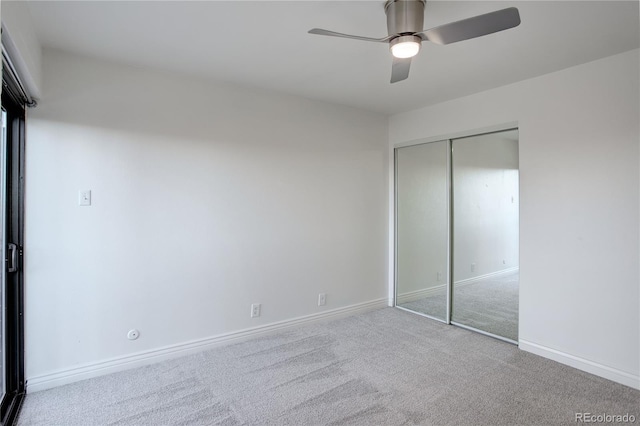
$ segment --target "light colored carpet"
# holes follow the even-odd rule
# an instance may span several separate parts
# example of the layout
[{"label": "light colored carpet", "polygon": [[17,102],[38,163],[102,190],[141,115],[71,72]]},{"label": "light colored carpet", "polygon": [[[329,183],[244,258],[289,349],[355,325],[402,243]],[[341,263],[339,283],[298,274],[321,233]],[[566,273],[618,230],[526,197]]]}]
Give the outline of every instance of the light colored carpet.
[{"label": "light colored carpet", "polygon": [[632,413],[640,420],[640,392],[522,351],[516,347],[460,328],[448,326],[398,309],[387,308],[329,322],[311,325],[181,358],[27,395],[18,421],[18,425],[299,425],[530,425],[573,424],[576,412],[619,414]]},{"label": "light colored carpet", "polygon": [[[454,284],[452,317],[452,321],[516,341],[518,340],[519,272],[504,276],[486,279],[472,284],[458,286]],[[446,292],[443,291],[418,300],[401,304],[400,306],[413,311],[427,314],[445,320],[446,312]]]}]

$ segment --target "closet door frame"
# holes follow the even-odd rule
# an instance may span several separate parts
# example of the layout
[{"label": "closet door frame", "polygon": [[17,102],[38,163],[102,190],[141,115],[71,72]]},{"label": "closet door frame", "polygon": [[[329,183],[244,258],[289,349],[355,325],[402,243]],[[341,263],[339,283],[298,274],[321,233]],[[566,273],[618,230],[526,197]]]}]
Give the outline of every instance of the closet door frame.
[{"label": "closet door frame", "polygon": [[[453,325],[473,331],[517,345],[516,341],[489,333],[466,325],[451,321],[453,301],[454,269],[454,228],[453,220],[454,216],[453,193],[454,189],[453,174],[453,140],[474,136],[477,136],[519,129],[519,122],[510,122],[502,124],[431,137],[393,144],[393,171],[391,175],[393,179],[392,185],[393,189],[393,217],[391,221],[393,236],[393,279],[389,286],[393,289],[393,296],[391,305],[397,308],[441,322]],[[398,290],[398,180],[398,149],[442,141],[447,141],[448,146],[447,153],[447,181],[448,213],[447,217],[448,223],[448,272],[446,306],[446,316],[445,320],[398,306],[397,300]]]}]

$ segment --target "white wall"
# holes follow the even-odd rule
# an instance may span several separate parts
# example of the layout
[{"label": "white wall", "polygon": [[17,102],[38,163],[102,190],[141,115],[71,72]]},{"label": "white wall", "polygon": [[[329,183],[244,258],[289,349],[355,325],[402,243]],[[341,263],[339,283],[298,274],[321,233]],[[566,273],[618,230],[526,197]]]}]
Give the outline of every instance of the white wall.
[{"label": "white wall", "polygon": [[[386,117],[349,108],[287,96],[202,82],[84,58],[56,51],[45,51],[43,97],[29,118],[26,160],[26,376],[31,383],[70,381],[75,367],[99,368],[98,362],[370,301],[386,302],[388,129]],[[91,189],[93,206],[78,207],[78,190]],[[250,303],[262,303],[262,317],[250,319]],[[130,328],[138,328],[142,336],[134,342],[125,338]],[[319,292],[327,293],[327,306],[316,306]]]},{"label": "white wall", "polygon": [[454,282],[472,279],[507,270],[514,271],[519,265],[519,201],[518,142],[517,131],[494,133],[453,140],[453,176],[454,218],[453,222],[454,250]]},{"label": "white wall", "polygon": [[514,121],[519,123],[520,147],[520,347],[635,387],[640,389],[639,198],[639,56],[636,50],[558,72],[444,103],[392,116],[388,125],[391,145],[428,137],[439,137]]},{"label": "white wall", "polygon": [[34,26],[27,1],[19,0],[4,0],[2,4],[3,44],[7,47],[15,68],[29,93],[38,100],[39,96],[42,83],[42,50],[36,35]]}]

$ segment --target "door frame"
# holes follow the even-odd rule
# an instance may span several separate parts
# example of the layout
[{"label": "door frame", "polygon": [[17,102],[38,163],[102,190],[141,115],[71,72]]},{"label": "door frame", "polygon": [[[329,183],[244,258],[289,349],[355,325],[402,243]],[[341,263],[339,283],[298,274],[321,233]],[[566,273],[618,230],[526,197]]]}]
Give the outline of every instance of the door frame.
[{"label": "door frame", "polygon": [[[515,121],[479,128],[396,143],[391,145],[393,156],[393,170],[390,174],[391,179],[390,186],[393,190],[393,213],[389,223],[391,231],[393,273],[389,286],[392,291],[392,297],[390,301],[390,306],[445,323],[474,331],[519,346],[519,342],[489,333],[455,322],[451,320],[453,300],[454,262],[453,217],[454,211],[453,200],[453,170],[452,166],[453,152],[453,140],[469,137],[512,130],[519,130],[519,123]],[[449,244],[447,249],[448,261],[448,277],[446,304],[446,316],[445,320],[398,306],[397,299],[398,290],[397,275],[398,229],[397,200],[397,149],[442,141],[447,141],[448,145],[447,156],[447,184],[449,202],[448,207],[448,224]]]},{"label": "door frame", "polygon": [[[24,237],[24,187],[25,119],[25,108],[10,86],[3,79],[2,106],[7,112],[6,181],[6,226],[4,232],[6,244],[12,243],[17,246],[17,255],[15,261],[17,270],[11,273],[7,272],[4,290],[6,315],[3,322],[3,331],[6,344],[4,353],[5,357],[5,392],[0,403],[0,421],[2,425],[10,425],[14,423],[25,394],[24,359],[24,289],[23,259]],[[8,272],[9,257],[3,261],[3,266]]]}]

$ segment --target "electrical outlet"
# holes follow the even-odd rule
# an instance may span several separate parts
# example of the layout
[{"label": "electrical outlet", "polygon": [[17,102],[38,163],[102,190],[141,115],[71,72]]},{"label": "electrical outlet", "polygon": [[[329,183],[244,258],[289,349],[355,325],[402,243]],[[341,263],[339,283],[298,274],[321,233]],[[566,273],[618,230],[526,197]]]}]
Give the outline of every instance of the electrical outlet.
[{"label": "electrical outlet", "polygon": [[261,313],[261,304],[257,303],[259,304],[252,304],[251,307],[251,318],[259,317]]},{"label": "electrical outlet", "polygon": [[326,294],[324,293],[320,293],[318,296],[318,306],[322,306],[326,305]]},{"label": "electrical outlet", "polygon": [[442,274],[441,272],[437,272],[437,282],[441,282],[442,278]]},{"label": "electrical outlet", "polygon": [[471,272],[475,272],[476,268],[476,264],[475,263],[471,263],[471,268],[470,266]]}]

